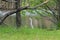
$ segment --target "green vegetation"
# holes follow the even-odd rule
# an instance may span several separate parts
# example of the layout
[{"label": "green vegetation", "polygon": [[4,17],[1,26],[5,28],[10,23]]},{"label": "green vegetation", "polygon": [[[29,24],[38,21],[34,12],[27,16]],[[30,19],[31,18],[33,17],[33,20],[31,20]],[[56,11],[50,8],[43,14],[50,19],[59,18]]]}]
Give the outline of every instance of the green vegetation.
[{"label": "green vegetation", "polygon": [[30,28],[26,28],[20,27],[22,28],[17,29],[14,27],[0,27],[0,40],[60,40],[60,30],[56,30],[50,31],[46,29],[41,30],[43,29],[40,29],[36,28],[32,29]]},{"label": "green vegetation", "polygon": [[[13,17],[15,18],[12,18],[10,17],[9,21],[7,18],[6,20],[6,18],[11,15],[11,14],[16,13],[18,14],[19,10],[19,7],[16,6],[20,6],[19,5],[19,3],[18,2],[14,3],[12,3],[6,2],[7,1],[5,0],[6,1],[2,3],[0,3],[1,4],[3,4],[3,7],[1,6],[3,8],[7,10],[8,9],[11,8],[9,7],[13,5],[13,6],[16,5],[14,6],[18,8],[18,10],[16,10],[8,14],[4,15],[0,17],[0,25],[2,24],[2,26],[0,26],[0,35],[0,40],[60,40],[60,30],[56,30],[56,29],[60,29],[60,8],[59,4],[60,6],[60,1],[55,0],[51,0],[47,3],[44,2],[47,0],[27,0],[29,1],[25,0],[21,0],[20,5],[21,9],[20,10],[21,11],[20,14],[21,15],[16,15],[16,18],[15,17],[15,15],[12,15],[12,17]],[[12,26],[18,26],[16,27],[10,27]],[[38,5],[40,4],[43,6]],[[31,8],[31,9],[28,8],[32,7]],[[42,4],[45,3],[44,5]],[[21,27],[19,26],[22,25]],[[33,29],[31,28],[34,27]],[[7,7],[7,9],[5,8]],[[35,8],[36,6],[36,10]],[[16,20],[16,24],[15,22]],[[38,27],[39,25],[39,29]],[[10,3],[10,6],[9,5]],[[26,10],[27,9],[29,10]],[[11,19],[13,20],[10,20]],[[29,27],[30,26],[32,27]],[[19,27],[21,28],[18,28]]]}]

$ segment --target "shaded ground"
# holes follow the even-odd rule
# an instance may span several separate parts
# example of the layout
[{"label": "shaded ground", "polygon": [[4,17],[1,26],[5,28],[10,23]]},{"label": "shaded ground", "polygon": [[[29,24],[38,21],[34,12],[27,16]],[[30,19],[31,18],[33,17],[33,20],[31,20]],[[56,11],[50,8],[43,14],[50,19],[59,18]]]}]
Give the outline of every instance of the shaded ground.
[{"label": "shaded ground", "polygon": [[33,28],[35,29],[25,28],[21,28],[17,29],[13,27],[0,27],[0,40],[60,40],[60,30],[49,31],[45,29],[41,30],[43,29]]}]

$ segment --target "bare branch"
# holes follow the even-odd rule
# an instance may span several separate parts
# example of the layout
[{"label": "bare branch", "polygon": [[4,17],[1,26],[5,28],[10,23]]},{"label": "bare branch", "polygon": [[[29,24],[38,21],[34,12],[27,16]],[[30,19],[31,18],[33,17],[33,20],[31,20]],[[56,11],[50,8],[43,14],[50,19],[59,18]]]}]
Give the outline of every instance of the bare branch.
[{"label": "bare branch", "polygon": [[54,14],[52,14],[55,18],[56,16],[56,15],[54,11],[47,5],[45,6]]},{"label": "bare branch", "polygon": [[[33,7],[29,7],[29,6],[30,5],[25,6],[28,8],[26,9],[35,9],[44,5],[50,1],[48,0],[44,1],[44,2]],[[27,6],[28,6],[28,7],[27,7]]]},{"label": "bare branch", "polygon": [[28,9],[35,9],[44,5],[45,4],[49,2],[49,0],[47,0],[42,3],[33,7],[29,7]]},{"label": "bare branch", "polygon": [[39,13],[40,17],[41,16],[47,19],[48,20],[49,20],[55,24],[56,24],[56,21],[53,19],[47,16],[45,16],[42,14],[40,14],[41,13],[37,11],[35,12]]},{"label": "bare branch", "polygon": [[11,11],[5,14],[0,20],[0,24],[2,24],[7,17],[13,14],[22,10],[27,9],[27,7],[23,7],[25,8],[20,8],[16,10]]},{"label": "bare branch", "polygon": [[52,12],[53,19],[54,19],[56,23],[57,21],[57,16],[55,12],[54,12],[52,8],[51,8],[47,5],[46,5],[48,9]]},{"label": "bare branch", "polygon": [[5,14],[3,18],[1,18],[0,23],[1,25],[7,17],[17,12],[28,9],[35,9],[49,2],[49,0],[47,0],[42,3],[34,7],[28,7],[30,6],[22,7],[21,7],[16,10],[11,11]]}]

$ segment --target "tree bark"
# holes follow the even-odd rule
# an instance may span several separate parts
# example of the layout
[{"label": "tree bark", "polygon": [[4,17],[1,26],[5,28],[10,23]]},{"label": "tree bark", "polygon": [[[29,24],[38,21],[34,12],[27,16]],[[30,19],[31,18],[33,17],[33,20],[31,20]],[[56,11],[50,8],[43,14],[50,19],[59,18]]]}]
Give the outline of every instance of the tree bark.
[{"label": "tree bark", "polygon": [[0,26],[2,24],[7,17],[15,13],[17,14],[16,17],[16,23],[18,27],[21,25],[21,16],[20,12],[23,10],[28,10],[26,9],[35,10],[37,8],[42,6],[49,2],[49,0],[44,1],[44,2],[33,7],[29,7],[29,5],[28,5],[25,7],[19,7],[21,6],[20,3],[21,0],[15,0],[16,2],[15,1],[16,6],[16,10],[10,11],[10,12],[5,14],[0,20]]},{"label": "tree bark", "polygon": [[57,20],[57,24],[59,30],[60,28],[60,0],[57,0],[57,13],[58,11]]},{"label": "tree bark", "polygon": [[[16,12],[16,26],[19,27],[21,26],[21,16],[20,12]],[[16,1],[15,5],[16,3],[16,8],[17,10],[20,6],[20,0],[14,0]]]}]

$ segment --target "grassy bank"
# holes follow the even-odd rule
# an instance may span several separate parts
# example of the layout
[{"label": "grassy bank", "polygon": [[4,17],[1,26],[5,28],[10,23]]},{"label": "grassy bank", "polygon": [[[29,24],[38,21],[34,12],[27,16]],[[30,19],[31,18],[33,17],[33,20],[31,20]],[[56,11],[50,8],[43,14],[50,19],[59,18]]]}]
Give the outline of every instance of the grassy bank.
[{"label": "grassy bank", "polygon": [[45,29],[41,29],[35,28],[34,29],[28,28],[21,28],[17,29],[13,27],[0,27],[0,40],[60,40],[60,30],[49,31]]}]

